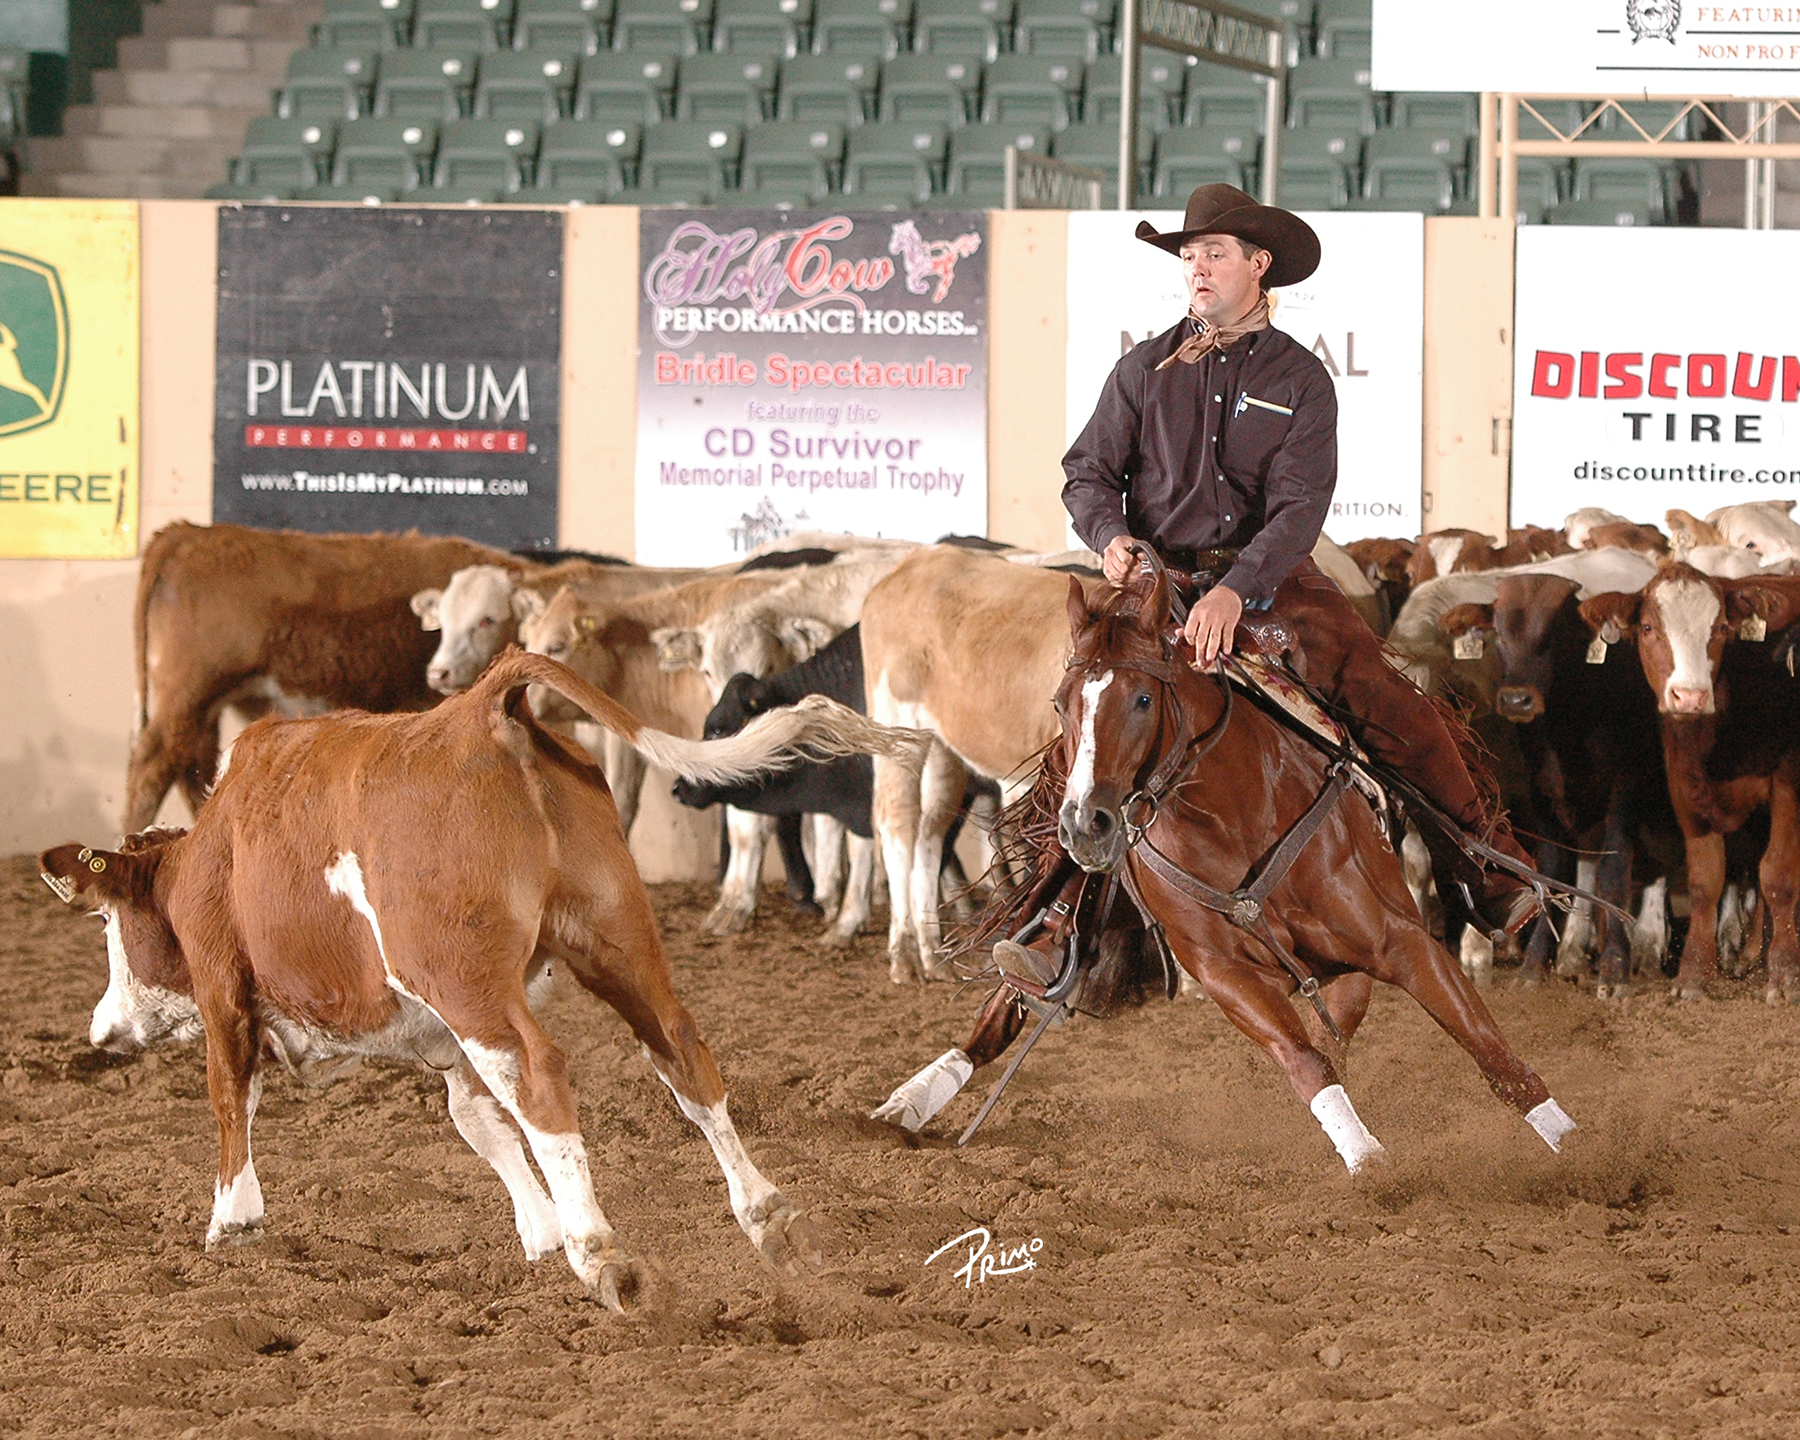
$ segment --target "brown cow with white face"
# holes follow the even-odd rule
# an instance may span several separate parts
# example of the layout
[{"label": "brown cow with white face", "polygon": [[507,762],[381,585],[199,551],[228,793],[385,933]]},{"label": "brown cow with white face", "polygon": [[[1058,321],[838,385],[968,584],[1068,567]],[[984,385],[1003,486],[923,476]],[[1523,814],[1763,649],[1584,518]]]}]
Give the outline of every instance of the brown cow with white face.
[{"label": "brown cow with white face", "polygon": [[1772,663],[1767,640],[1800,619],[1800,579],[1717,579],[1682,563],[1662,569],[1640,595],[1604,594],[1583,603],[1582,616],[1603,642],[1635,644],[1659,711],[1670,794],[1686,843],[1691,910],[1694,915],[1675,988],[1682,997],[1699,997],[1718,966],[1716,917],[1725,879],[1725,838],[1764,806],[1770,811],[1771,837],[1760,867],[1761,890],[1775,922],[1769,957],[1769,999],[1800,1000],[1800,934],[1796,934],[1795,909],[1800,883],[1800,682]]},{"label": "brown cow with white face", "polygon": [[[814,1252],[806,1222],[750,1161],[732,1125],[718,1069],[674,989],[656,925],[601,773],[584,750],[537,724],[524,700],[529,685],[550,687],[659,765],[724,784],[803,758],[875,749],[914,754],[918,745],[820,697],[758,720],[732,739],[697,744],[651,730],[561,665],[515,651],[504,654],[470,690],[423,714],[348,713],[250,727],[191,832],[151,831],[113,853],[65,844],[41,857],[45,878],[66,902],[84,901],[105,916],[111,982],[91,1024],[94,1044],[122,1050],[205,1033],[208,1085],[222,1146],[207,1248],[258,1239],[265,1211],[249,1145],[264,1059],[278,1061],[304,1080],[322,1082],[355,1056],[418,1060],[445,1074],[455,1125],[506,1183],[528,1257],[561,1249],[588,1290],[616,1309],[630,1268],[596,1199],[563,1054],[532,1015],[557,963],[625,1018],[684,1113],[704,1132],[725,1172],[734,1215],[769,1262],[794,1271]],[[521,1130],[550,1189],[546,1198],[523,1157]]]}]

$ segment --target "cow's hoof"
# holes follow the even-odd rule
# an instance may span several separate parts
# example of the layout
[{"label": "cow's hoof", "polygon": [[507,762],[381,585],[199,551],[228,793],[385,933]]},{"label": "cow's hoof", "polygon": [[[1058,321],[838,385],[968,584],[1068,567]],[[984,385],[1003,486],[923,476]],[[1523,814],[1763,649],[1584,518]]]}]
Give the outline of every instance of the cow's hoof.
[{"label": "cow's hoof", "polygon": [[825,913],[823,907],[815,900],[811,898],[802,898],[790,896],[790,901],[794,909],[801,914],[814,917],[822,917]]},{"label": "cow's hoof", "polygon": [[962,977],[948,959],[935,954],[922,965],[922,978],[927,981],[939,981],[960,982]]},{"label": "cow's hoof", "polygon": [[708,914],[701,927],[704,933],[721,936],[741,933],[751,925],[755,910],[737,904],[721,900]]},{"label": "cow's hoof", "polygon": [[889,976],[892,983],[899,986],[904,986],[923,980],[924,976],[915,957],[908,948],[903,947],[889,952]]},{"label": "cow's hoof", "polygon": [[204,1247],[208,1252],[260,1243],[264,1237],[263,1223],[259,1220],[247,1223],[232,1222],[209,1229]]},{"label": "cow's hoof", "polygon": [[759,1226],[760,1234],[752,1234],[752,1240],[764,1260],[778,1272],[792,1278],[817,1271],[823,1266],[823,1249],[818,1231],[810,1219],[781,1200],[772,1215]]},{"label": "cow's hoof", "polygon": [[1680,1001],[1703,1001],[1709,998],[1704,982],[1695,980],[1684,981],[1677,979],[1671,987],[1671,998]]},{"label": "cow's hoof", "polygon": [[1521,968],[1512,982],[1514,987],[1520,989],[1532,989],[1541,988],[1545,981],[1545,973],[1542,968],[1537,968],[1526,966]]},{"label": "cow's hoof", "polygon": [[1596,986],[1596,998],[1600,1000],[1624,1000],[1629,998],[1630,992],[1629,982],[1622,981],[1601,981]]},{"label": "cow's hoof", "polygon": [[818,942],[821,947],[832,950],[841,950],[848,947],[854,939],[855,931],[847,932],[834,926],[821,933]]}]

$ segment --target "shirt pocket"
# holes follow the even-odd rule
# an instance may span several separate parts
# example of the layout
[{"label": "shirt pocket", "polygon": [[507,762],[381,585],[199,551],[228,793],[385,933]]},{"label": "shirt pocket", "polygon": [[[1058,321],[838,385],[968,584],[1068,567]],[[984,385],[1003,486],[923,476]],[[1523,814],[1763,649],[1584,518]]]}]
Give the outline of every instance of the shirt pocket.
[{"label": "shirt pocket", "polygon": [[1290,397],[1283,394],[1261,395],[1254,391],[1243,391],[1232,405],[1224,436],[1223,461],[1227,471],[1240,478],[1262,477],[1295,423]]}]

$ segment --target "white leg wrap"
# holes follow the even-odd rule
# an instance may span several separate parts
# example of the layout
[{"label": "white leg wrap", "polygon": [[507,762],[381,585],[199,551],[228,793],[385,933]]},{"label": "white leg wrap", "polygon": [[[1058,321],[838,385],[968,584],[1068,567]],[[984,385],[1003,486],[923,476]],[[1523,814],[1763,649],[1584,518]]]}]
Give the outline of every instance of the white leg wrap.
[{"label": "white leg wrap", "polygon": [[1526,1120],[1552,1150],[1560,1153],[1562,1140],[1578,1126],[1562,1109],[1552,1097],[1541,1103],[1526,1114]]},{"label": "white leg wrap", "polygon": [[974,1065],[962,1049],[950,1049],[895,1090],[885,1102],[871,1113],[871,1118],[897,1124],[911,1131],[918,1131],[955,1097],[972,1076]]},{"label": "white leg wrap", "polygon": [[1385,1151],[1360,1120],[1342,1085],[1328,1086],[1313,1098],[1310,1108],[1352,1174],[1358,1173],[1370,1159],[1385,1155]]}]

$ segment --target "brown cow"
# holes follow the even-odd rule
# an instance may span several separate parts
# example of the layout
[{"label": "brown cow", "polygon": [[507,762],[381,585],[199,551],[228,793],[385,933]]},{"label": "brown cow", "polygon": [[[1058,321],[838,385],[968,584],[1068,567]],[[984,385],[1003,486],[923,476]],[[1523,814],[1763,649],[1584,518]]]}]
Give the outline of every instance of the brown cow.
[{"label": "brown cow", "polygon": [[1584,532],[1582,549],[1600,549],[1610,547],[1629,549],[1655,557],[1667,556],[1670,552],[1669,539],[1655,526],[1624,522],[1611,522],[1590,527]]},{"label": "brown cow", "polygon": [[[562,1248],[587,1289],[615,1309],[629,1268],[596,1201],[564,1057],[533,1016],[557,962],[625,1018],[684,1113],[700,1127],[720,1160],[737,1220],[766,1260],[791,1271],[815,1253],[807,1224],[751,1163],[731,1123],[718,1070],[673,987],[652,911],[600,771],[584,750],[537,724],[524,700],[531,684],[551,689],[659,764],[696,778],[729,782],[802,758],[870,750],[916,751],[917,738],[895,735],[820,697],[760,719],[731,740],[695,743],[652,731],[574,673],[541,657],[510,651],[467,693],[419,715],[347,713],[251,726],[190,832],[148,831],[115,853],[63,845],[41,857],[45,878],[67,902],[83,900],[105,914],[111,982],[93,1017],[90,1038],[103,1048],[135,1048],[205,1030],[208,1086],[222,1146],[207,1248],[258,1239],[265,1210],[250,1151],[250,1127],[260,1091],[259,1060],[273,1058],[307,1081],[325,1081],[347,1056],[419,1060],[445,1074],[456,1127],[507,1183],[528,1257]],[[527,1167],[516,1123],[550,1188],[548,1201]]]},{"label": "brown cow", "polygon": [[1582,616],[1603,642],[1634,642],[1661,714],[1661,734],[1671,799],[1686,842],[1691,921],[1674,990],[1679,997],[1699,998],[1717,968],[1717,915],[1726,876],[1726,838],[1761,808],[1769,808],[1771,836],[1760,867],[1761,892],[1775,923],[1769,954],[1768,999],[1800,1000],[1800,935],[1795,932],[1795,904],[1800,895],[1800,682],[1770,662],[1766,635],[1790,627],[1800,615],[1800,579],[1719,579],[1677,562],[1662,569],[1638,595],[1600,594],[1581,605]]},{"label": "brown cow", "polygon": [[420,631],[410,605],[412,594],[475,564],[527,565],[516,557],[454,537],[407,535],[324,535],[178,523],[160,530],[144,548],[134,613],[139,715],[127,775],[124,829],[134,832],[152,823],[169,789],[178,783],[191,809],[198,809],[218,767],[220,714],[229,706],[251,719],[273,711],[304,714],[345,707],[384,711],[424,709],[438,699],[425,684],[425,666],[434,643]]}]

